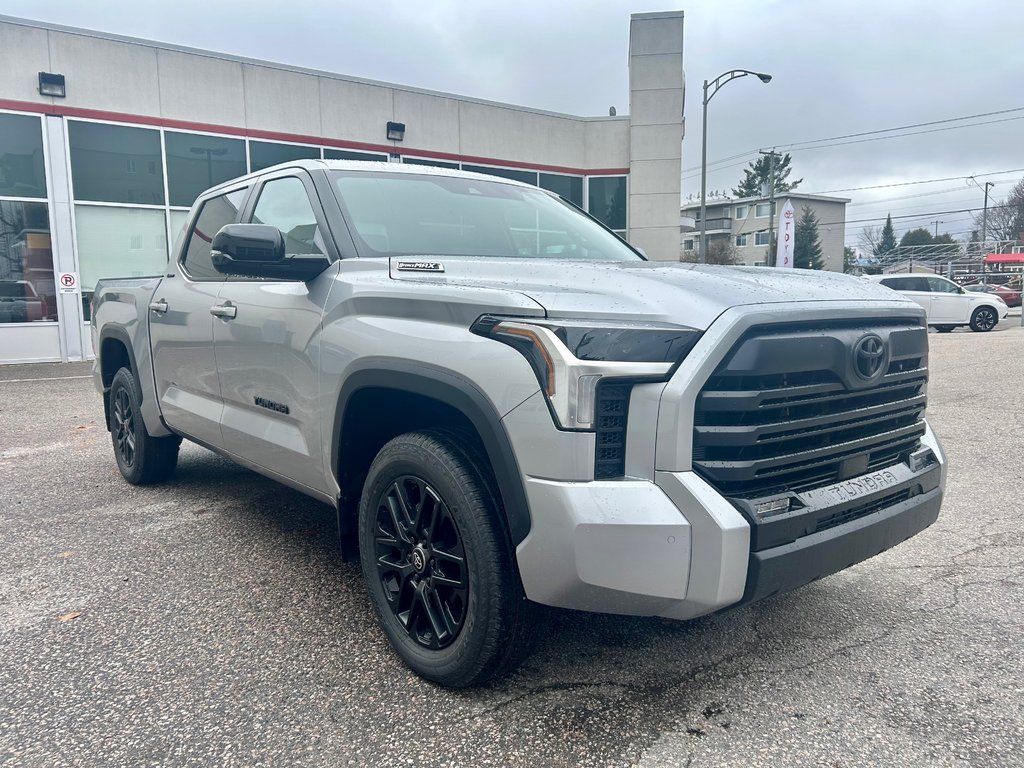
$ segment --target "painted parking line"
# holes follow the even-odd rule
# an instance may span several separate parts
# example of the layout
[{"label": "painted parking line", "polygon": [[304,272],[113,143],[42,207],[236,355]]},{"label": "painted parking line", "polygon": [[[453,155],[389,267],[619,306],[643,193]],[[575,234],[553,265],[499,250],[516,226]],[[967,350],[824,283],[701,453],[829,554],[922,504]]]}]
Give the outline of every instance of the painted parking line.
[{"label": "painted parking line", "polygon": [[58,377],[38,378],[8,379],[0,379],[0,383],[12,383],[31,382],[54,381],[77,379],[85,379],[92,378],[92,374],[88,375],[82,375]]}]

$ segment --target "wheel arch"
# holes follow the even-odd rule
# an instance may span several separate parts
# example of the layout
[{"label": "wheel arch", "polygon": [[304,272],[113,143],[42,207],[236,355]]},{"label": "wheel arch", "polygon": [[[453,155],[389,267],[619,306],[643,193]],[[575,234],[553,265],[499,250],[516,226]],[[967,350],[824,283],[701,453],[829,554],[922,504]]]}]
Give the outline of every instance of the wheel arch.
[{"label": "wheel arch", "polygon": [[107,430],[110,431],[109,394],[113,379],[119,369],[127,366],[134,376],[138,378],[138,366],[134,354],[129,336],[124,329],[116,327],[104,328],[100,335],[98,348],[96,352],[101,376],[104,413]]},{"label": "wheel arch", "polygon": [[343,535],[352,532],[366,471],[381,446],[394,436],[417,429],[435,427],[461,427],[472,432],[487,458],[499,493],[506,527],[514,548],[529,534],[531,522],[524,485],[514,451],[499,414],[485,394],[470,381],[447,370],[424,364],[388,360],[368,362],[347,375],[338,396],[332,424],[330,462],[341,491],[338,506],[339,530]]}]

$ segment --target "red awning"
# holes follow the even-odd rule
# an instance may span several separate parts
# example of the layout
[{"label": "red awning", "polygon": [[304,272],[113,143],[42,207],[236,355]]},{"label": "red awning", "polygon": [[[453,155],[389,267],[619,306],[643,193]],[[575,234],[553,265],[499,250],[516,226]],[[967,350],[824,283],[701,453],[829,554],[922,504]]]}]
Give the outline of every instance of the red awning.
[{"label": "red awning", "polygon": [[987,254],[984,258],[985,263],[989,264],[994,263],[1024,263],[1024,254]]}]

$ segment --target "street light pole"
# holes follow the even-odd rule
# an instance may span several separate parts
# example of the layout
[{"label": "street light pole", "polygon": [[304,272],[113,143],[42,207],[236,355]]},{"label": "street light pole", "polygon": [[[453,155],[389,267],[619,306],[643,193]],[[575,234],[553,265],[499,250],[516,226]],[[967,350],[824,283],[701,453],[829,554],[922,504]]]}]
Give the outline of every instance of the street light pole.
[{"label": "street light pole", "polygon": [[762,83],[770,83],[772,75],[747,70],[738,69],[724,72],[709,83],[706,79],[703,83],[702,120],[702,141],[701,186],[700,224],[699,237],[699,263],[706,263],[707,255],[706,230],[706,219],[707,123],[708,103],[721,87],[732,80],[749,75],[753,75],[759,78]]}]

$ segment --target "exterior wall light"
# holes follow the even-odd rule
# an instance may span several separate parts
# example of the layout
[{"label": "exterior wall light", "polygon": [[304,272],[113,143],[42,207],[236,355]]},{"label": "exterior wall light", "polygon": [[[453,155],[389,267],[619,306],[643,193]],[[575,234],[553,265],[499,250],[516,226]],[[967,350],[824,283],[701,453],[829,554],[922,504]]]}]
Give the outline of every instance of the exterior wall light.
[{"label": "exterior wall light", "polygon": [[387,139],[390,141],[403,141],[406,127],[404,123],[388,121],[386,125],[386,129]]},{"label": "exterior wall light", "polygon": [[38,90],[41,95],[62,98],[66,97],[65,78],[64,74],[59,74],[44,72],[38,72]]}]

